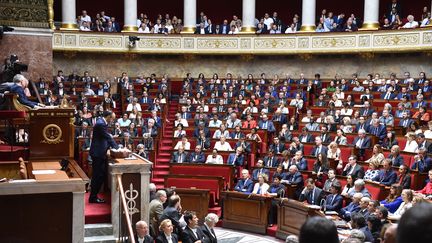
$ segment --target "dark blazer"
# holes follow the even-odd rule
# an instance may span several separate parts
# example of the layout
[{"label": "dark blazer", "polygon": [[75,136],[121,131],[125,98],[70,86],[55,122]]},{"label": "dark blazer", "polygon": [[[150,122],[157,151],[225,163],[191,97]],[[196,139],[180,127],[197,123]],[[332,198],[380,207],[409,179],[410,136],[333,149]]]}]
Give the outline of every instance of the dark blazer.
[{"label": "dark blazer", "polygon": [[207,241],[206,243],[217,243],[217,237],[213,229],[212,228],[210,233],[210,231],[204,224],[203,226],[202,224],[201,229],[203,233],[206,237]]},{"label": "dark blazer", "polygon": [[391,160],[392,164],[392,166],[396,166],[399,167],[399,166],[404,164],[404,160],[402,156],[400,154],[395,158],[394,159],[392,154],[389,154],[389,156],[387,158]]},{"label": "dark blazer", "polygon": [[236,191],[240,192],[251,193],[253,190],[253,180],[250,178],[248,178],[246,182],[246,184],[244,179],[239,180],[237,184],[234,189]]},{"label": "dark blazer", "polygon": [[348,173],[351,171],[351,166],[350,166],[345,170],[342,173],[343,177],[344,176],[352,175],[357,179],[363,178],[365,173],[363,167],[361,165],[357,164],[356,164],[354,169],[352,173]]},{"label": "dark blazer", "polygon": [[205,33],[208,34],[216,34],[216,29],[214,25],[213,24],[211,25],[207,25],[209,26],[205,27]]},{"label": "dark blazer", "polygon": [[[394,93],[390,93],[389,98],[388,100],[392,100],[396,98],[396,95]],[[382,96],[379,98],[384,99],[387,94],[387,92],[380,95]]]},{"label": "dark blazer", "polygon": [[390,186],[395,183],[397,178],[397,174],[391,169],[389,171],[381,170],[379,171],[378,175],[373,178],[373,181],[376,181],[383,185]]},{"label": "dark blazer", "polygon": [[[266,156],[263,160],[265,168],[266,167],[274,167],[274,168],[278,166],[280,162],[279,161],[276,156],[270,157]],[[270,159],[272,159],[271,161],[270,163]]]},{"label": "dark blazer", "polygon": [[250,142],[246,142],[246,140],[242,146],[242,143],[240,141],[238,142],[236,142],[234,150],[235,149],[239,148],[237,147],[241,147],[243,148],[243,152],[250,153],[251,151],[251,146]]},{"label": "dark blazer", "polygon": [[295,197],[296,199],[299,198],[304,186],[304,182],[302,174],[300,172],[296,172],[295,174],[288,173],[284,176],[283,180],[287,181],[289,185],[294,185],[298,186],[296,188]]},{"label": "dark blazer", "polygon": [[186,226],[184,230],[182,231],[181,238],[182,243],[193,243],[199,240],[203,241],[205,238],[205,236],[201,229],[201,228],[198,227],[197,230],[197,237],[190,228]]},{"label": "dark blazer", "polygon": [[[154,243],[154,242],[153,238],[149,235],[146,235],[144,238],[144,243]],[[138,237],[139,236],[135,235],[135,242],[138,243]]]},{"label": "dark blazer", "polygon": [[117,149],[119,147],[118,146],[108,131],[108,126],[105,122],[103,118],[98,118],[96,123],[94,127],[93,128],[93,136],[92,143],[90,147],[90,156],[93,157],[101,158],[105,158],[108,148],[113,148]]},{"label": "dark blazer", "polygon": [[147,133],[151,133],[150,134],[151,137],[156,137],[158,132],[157,129],[157,127],[156,126],[152,127],[152,128],[151,132],[150,132],[148,127],[147,126],[143,126],[145,127],[142,127],[142,132],[143,134]]},{"label": "dark blazer", "polygon": [[285,145],[282,143],[277,144],[279,145],[273,144],[272,143],[269,147],[269,150],[273,150],[274,152],[278,154],[283,152],[285,149]]},{"label": "dark blazer", "polygon": [[[220,25],[220,28],[218,34],[228,34],[229,30],[230,32],[230,28],[229,24],[225,25]],[[223,30],[224,27],[226,27],[225,29],[225,33]]]},{"label": "dark blazer", "polygon": [[258,180],[258,175],[261,174],[266,174],[269,178],[270,173],[268,169],[264,168],[257,168],[253,170],[252,175],[252,179],[254,180]]},{"label": "dark blazer", "polygon": [[[327,155],[328,148],[326,146],[322,145],[321,148],[321,149],[320,153],[323,154]],[[318,147],[316,146],[314,146],[311,152],[311,156],[317,156]]]},{"label": "dark blazer", "polygon": [[205,161],[205,156],[203,152],[199,153],[193,152],[189,154],[188,158],[188,162],[193,163],[204,163]]},{"label": "dark blazer", "polygon": [[411,187],[411,175],[409,174],[405,174],[402,179],[400,175],[399,174],[396,180],[396,182],[400,182],[400,186],[401,185],[403,189],[410,189]]},{"label": "dark blazer", "polygon": [[361,129],[363,129],[367,132],[369,129],[369,125],[365,123],[363,124],[358,123],[355,128],[355,132],[357,132]]},{"label": "dark blazer", "polygon": [[[310,143],[314,140],[313,139],[312,135],[308,133],[306,136],[307,138],[306,142],[309,143]],[[304,136],[302,133],[299,137],[299,139],[301,142]]]},{"label": "dark blazer", "polygon": [[322,139],[322,143],[326,144],[332,142],[332,139],[330,134],[328,132],[327,134],[326,132],[325,137],[322,136],[325,134],[321,134],[319,137]]},{"label": "dark blazer", "polygon": [[371,116],[372,114],[375,110],[370,108],[368,109],[366,109],[364,108],[360,110],[360,116]]},{"label": "dark blazer", "polygon": [[280,121],[276,121],[279,122],[281,124],[285,124],[287,121],[286,115],[282,114],[281,113],[280,117],[273,116],[272,119],[274,121],[278,120]]},{"label": "dark blazer", "polygon": [[418,144],[419,148],[423,148],[423,147],[425,148],[427,153],[432,153],[432,143],[431,143],[427,141],[424,142],[424,147],[423,144]]},{"label": "dark blazer", "polygon": [[[168,241],[165,236],[166,235],[162,233],[157,237],[155,242],[158,243],[168,243]],[[171,235],[172,239],[172,242],[174,243],[178,243],[178,238],[176,234],[172,233]]]},{"label": "dark blazer", "polygon": [[341,209],[340,214],[341,217],[346,220],[350,220],[351,216],[352,213],[359,212],[361,208],[360,208],[359,204],[355,204],[352,202],[345,207]]},{"label": "dark blazer", "polygon": [[201,138],[197,138],[196,144],[198,145],[202,145],[202,149],[209,149],[211,145],[210,139],[208,138],[206,138],[203,142]]},{"label": "dark blazer", "polygon": [[[366,149],[371,147],[371,139],[367,136],[365,136],[363,140],[363,142],[360,147],[360,149]],[[360,138],[361,137],[356,137],[354,140],[353,145],[356,145]]]},{"label": "dark blazer", "polygon": [[[267,123],[267,130],[268,132],[272,132],[276,131],[276,129],[272,121],[268,120]],[[266,122],[262,121],[259,121],[258,125],[260,129],[263,129],[264,123]]]},{"label": "dark blazer", "polygon": [[[179,211],[174,207],[169,207],[169,206],[165,208],[159,220],[159,222],[161,222],[166,219],[170,219],[173,225],[174,231],[176,233],[181,233],[182,230],[180,226],[180,219],[181,215]],[[164,233],[160,234],[163,235],[163,234]]]},{"label": "dark blazer", "polygon": [[323,190],[317,187],[314,187],[314,189],[305,193],[305,194],[302,193],[299,198],[299,201],[304,201],[306,200],[308,204],[315,205],[320,205],[321,200],[324,196]]},{"label": "dark blazer", "polygon": [[335,194],[331,194],[327,196],[326,201],[326,210],[330,211],[334,211],[338,212],[342,209],[343,203],[343,197],[339,194],[333,195]]},{"label": "dark blazer", "polygon": [[188,153],[186,152],[184,152],[181,154],[177,151],[173,153],[170,163],[178,163],[180,160],[180,156],[182,159],[182,163],[189,162],[188,159]]},{"label": "dark blazer", "polygon": [[228,158],[227,163],[228,165],[243,166],[244,162],[244,155],[237,156],[237,158],[235,157],[236,155],[235,153],[231,153]]},{"label": "dark blazer", "polygon": [[370,126],[369,129],[368,133],[369,131],[369,133],[374,135],[378,137],[381,141],[382,140],[386,137],[386,127],[382,125],[377,126],[379,127]]},{"label": "dark blazer", "polygon": [[28,106],[32,108],[37,105],[37,102],[30,101],[25,94],[24,89],[20,86],[16,84],[13,84],[9,89],[10,92],[18,95],[18,101],[22,104]]}]

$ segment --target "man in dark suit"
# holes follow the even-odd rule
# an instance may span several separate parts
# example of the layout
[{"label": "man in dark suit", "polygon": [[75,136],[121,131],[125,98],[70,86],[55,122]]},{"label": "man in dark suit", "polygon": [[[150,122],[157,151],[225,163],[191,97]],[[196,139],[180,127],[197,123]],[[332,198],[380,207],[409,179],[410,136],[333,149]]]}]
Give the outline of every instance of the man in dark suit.
[{"label": "man in dark suit", "polygon": [[201,145],[196,145],[195,150],[194,152],[190,153],[187,161],[191,163],[204,163],[205,161],[205,156],[203,152],[202,153],[202,149]]},{"label": "man in dark suit", "polygon": [[203,232],[207,239],[207,243],[217,243],[217,237],[215,233],[214,228],[219,220],[219,218],[216,214],[212,213],[210,213],[205,217],[204,222],[204,223],[201,227],[202,232]]},{"label": "man in dark suit", "polygon": [[243,169],[242,172],[242,179],[240,179],[234,189],[235,191],[247,193],[251,193],[253,190],[253,181],[250,177],[249,172],[247,169]]},{"label": "man in dark suit", "polygon": [[357,132],[362,129],[365,131],[368,131],[369,129],[369,127],[364,116],[362,116],[359,118],[359,122],[356,124],[355,131],[356,132]]},{"label": "man in dark suit", "polygon": [[292,159],[290,163],[290,165],[295,165],[298,169],[299,170],[304,171],[308,169],[307,166],[307,162],[305,158],[303,158],[303,152],[301,151],[297,151]]},{"label": "man in dark suit", "polygon": [[304,182],[302,174],[299,172],[297,166],[293,165],[292,164],[289,168],[289,173],[285,174],[284,178],[282,179],[281,183],[288,186],[295,185],[296,187],[294,198],[297,199],[298,199],[302,191],[304,186]]},{"label": "man in dark suit", "polygon": [[327,126],[321,126],[321,132],[320,137],[322,141],[322,143],[326,144],[330,144],[328,143],[332,142],[332,139],[329,133],[328,134],[328,130]]},{"label": "man in dark suit", "polygon": [[356,178],[356,179],[363,178],[364,176],[364,170],[362,166],[356,163],[357,158],[355,155],[351,155],[349,158],[348,162],[344,169],[342,173],[343,176],[347,176],[350,175]]},{"label": "man in dark suit", "polygon": [[363,196],[362,193],[355,193],[352,198],[352,202],[350,203],[345,207],[341,209],[339,215],[340,213],[341,218],[345,219],[345,220],[349,221],[351,217],[351,214],[354,213],[359,212],[361,208],[360,207],[360,200],[361,200]]},{"label": "man in dark suit", "polygon": [[287,119],[286,115],[282,114],[280,110],[276,110],[272,118],[272,121],[277,122],[280,124],[285,124],[287,123]]},{"label": "man in dark suit", "polygon": [[302,128],[302,132],[299,136],[299,138],[300,142],[305,143],[311,143],[313,141],[313,137],[312,136],[308,131],[306,127],[304,127]]},{"label": "man in dark suit", "polygon": [[228,34],[230,30],[230,27],[228,23],[228,20],[225,19],[223,23],[222,25],[221,23],[218,34]]},{"label": "man in dark suit", "polygon": [[91,193],[89,199],[89,203],[104,203],[106,200],[96,197],[105,179],[107,171],[108,160],[106,154],[109,147],[113,148],[118,149],[118,146],[112,137],[108,132],[108,123],[115,119],[115,115],[109,111],[104,111],[102,117],[98,119],[93,129],[93,136],[92,143],[90,147],[90,155],[92,159],[93,174],[91,182]]},{"label": "man in dark suit", "polygon": [[269,147],[269,150],[273,150],[276,154],[280,154],[285,150],[285,146],[284,144],[280,142],[279,137],[274,137],[273,142],[274,140],[273,145],[272,143]]},{"label": "man in dark suit", "polygon": [[149,235],[149,229],[148,224],[144,221],[138,221],[136,224],[136,232],[135,241],[136,243],[140,242],[145,243],[152,243],[154,242],[153,238]]},{"label": "man in dark suit", "polygon": [[414,121],[414,120],[410,118],[407,112],[403,112],[402,115],[402,120],[401,118],[398,125],[402,127],[407,128],[411,126],[411,125]]},{"label": "man in dark suit", "polygon": [[260,129],[267,130],[269,132],[275,132],[276,130],[275,126],[274,126],[273,122],[268,120],[268,116],[265,114],[263,115],[262,116],[262,120],[259,121],[258,125]]},{"label": "man in dark suit", "polygon": [[170,219],[173,226],[173,232],[177,234],[177,235],[181,235],[182,230],[182,226],[180,222],[181,215],[180,210],[181,210],[180,203],[180,198],[179,196],[175,194],[170,197],[168,201],[168,205],[164,210],[160,218],[160,222],[161,222],[166,219]]},{"label": "man in dark suit", "polygon": [[187,162],[188,158],[188,153],[184,151],[184,148],[181,144],[178,149],[178,151],[174,152],[171,159],[170,163],[183,163]]},{"label": "man in dark suit", "polygon": [[267,167],[271,167],[275,168],[279,165],[279,161],[274,154],[274,152],[273,150],[269,150],[266,157],[265,156],[263,160],[264,162],[264,166]]},{"label": "man in dark suit", "polygon": [[202,231],[200,227],[198,226],[198,222],[199,220],[195,212],[191,211],[188,211],[184,213],[184,219],[187,225],[184,229],[181,235],[181,239],[182,243],[194,243],[198,241],[205,242],[207,240],[205,235]]},{"label": "man in dark suit", "polygon": [[311,152],[311,156],[318,157],[319,154],[323,154],[327,155],[327,152],[328,150],[326,146],[322,145],[322,142],[321,137],[315,137],[315,144],[316,144],[313,148]]},{"label": "man in dark suit", "polygon": [[338,212],[342,209],[343,203],[343,198],[340,194],[341,190],[341,184],[338,182],[334,182],[332,185],[330,190],[331,194],[327,196],[325,206],[324,204],[325,210],[326,211],[334,211]]},{"label": "man in dark suit", "polygon": [[258,176],[261,174],[266,174],[269,178],[270,173],[269,170],[263,167],[264,163],[263,160],[259,159],[256,164],[256,166],[257,168],[252,171],[252,179],[256,181],[258,180]]},{"label": "man in dark suit", "polygon": [[432,143],[428,141],[426,141],[425,136],[423,133],[419,133],[418,135],[417,133],[417,141],[418,147],[419,149],[423,148],[425,149],[427,153],[432,153]]},{"label": "man in dark suit", "polygon": [[251,152],[251,143],[246,141],[244,137],[240,137],[238,141],[235,144],[234,149],[236,149],[240,147],[241,147],[246,154],[250,154]]},{"label": "man in dark suit", "polygon": [[390,186],[396,182],[397,176],[396,172],[394,172],[391,166],[391,162],[389,159],[385,159],[383,163],[383,169],[371,180],[379,182],[381,184],[386,186]]},{"label": "man in dark suit", "polygon": [[306,200],[308,204],[313,205],[320,205],[321,201],[321,200],[324,196],[323,190],[315,186],[315,182],[312,178],[308,178],[306,181],[306,186],[301,193],[299,199],[299,201],[304,201]]},{"label": "man in dark suit", "polygon": [[369,149],[371,146],[371,140],[366,134],[365,130],[360,129],[358,132],[358,136],[354,139],[353,143],[355,147],[355,148],[359,150],[359,156],[363,156],[365,151],[365,149]]},{"label": "man in dark suit", "polygon": [[378,119],[374,119],[372,123],[372,126],[369,127],[369,133],[378,137],[381,142],[385,137],[387,133],[386,131],[386,127],[380,123]]},{"label": "man in dark suit", "polygon": [[371,116],[374,111],[374,109],[370,108],[370,103],[367,101],[365,101],[364,104],[364,108],[360,110],[360,116],[364,116],[367,117]]},{"label": "man in dark suit", "polygon": [[244,164],[244,158],[243,151],[241,147],[237,148],[235,153],[233,153],[229,154],[229,156],[227,162],[228,165],[241,166],[245,165]]},{"label": "man in dark suit", "polygon": [[210,19],[208,19],[207,22],[208,24],[206,28],[205,26],[205,33],[208,34],[216,34],[216,29],[214,25],[212,23]]},{"label": "man in dark suit", "polygon": [[23,75],[19,74],[18,74],[13,77],[13,84],[9,87],[6,89],[11,93],[17,94],[18,96],[18,101],[22,104],[30,107],[33,108],[36,106],[45,106],[42,104],[40,104],[36,102],[30,101],[27,97],[25,90],[27,89],[29,82]]}]

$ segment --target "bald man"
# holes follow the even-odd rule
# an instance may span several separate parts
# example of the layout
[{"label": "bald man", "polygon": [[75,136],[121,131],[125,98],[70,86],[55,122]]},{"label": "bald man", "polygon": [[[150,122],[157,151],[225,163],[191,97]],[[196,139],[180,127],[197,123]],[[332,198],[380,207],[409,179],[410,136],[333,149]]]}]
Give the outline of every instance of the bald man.
[{"label": "bald man", "polygon": [[152,243],[154,242],[152,237],[149,234],[149,229],[148,224],[144,221],[138,221],[136,224],[136,231],[135,242],[138,243]]}]

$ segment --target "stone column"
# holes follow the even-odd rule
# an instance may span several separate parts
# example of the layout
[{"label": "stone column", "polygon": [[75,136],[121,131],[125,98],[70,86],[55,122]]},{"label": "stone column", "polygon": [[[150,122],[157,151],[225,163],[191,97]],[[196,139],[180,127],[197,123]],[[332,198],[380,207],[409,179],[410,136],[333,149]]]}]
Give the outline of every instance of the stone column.
[{"label": "stone column", "polygon": [[255,18],[255,7],[256,1],[254,0],[243,0],[242,5],[242,24],[241,33],[249,34],[250,33],[255,33],[255,24],[254,26]]},{"label": "stone column", "polygon": [[78,30],[78,26],[76,22],[76,0],[62,0],[62,23],[61,30]]},{"label": "stone column", "polygon": [[378,22],[379,16],[379,0],[365,0],[364,7],[364,20],[362,28],[362,30],[377,30],[379,27],[379,20]]},{"label": "stone column", "polygon": [[184,14],[183,21],[184,25],[183,28],[182,33],[187,34],[192,34],[195,32],[196,26],[196,10],[197,12],[196,5],[196,0],[184,0]]},{"label": "stone column", "polygon": [[316,26],[315,22],[316,16],[316,0],[303,0],[302,7],[302,13],[301,20],[302,22],[301,31],[306,32],[315,32]]},{"label": "stone column", "polygon": [[136,24],[137,20],[137,0],[124,0],[124,24],[122,33],[123,32],[137,32],[138,28]]}]

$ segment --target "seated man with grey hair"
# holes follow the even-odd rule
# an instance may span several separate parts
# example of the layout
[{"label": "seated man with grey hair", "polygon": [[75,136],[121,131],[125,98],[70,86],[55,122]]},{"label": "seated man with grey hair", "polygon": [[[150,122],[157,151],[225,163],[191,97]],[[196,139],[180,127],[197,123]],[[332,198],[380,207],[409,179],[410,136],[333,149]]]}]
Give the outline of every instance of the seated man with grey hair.
[{"label": "seated man with grey hair", "polygon": [[297,236],[295,235],[288,235],[286,238],[285,243],[298,243],[299,241]]},{"label": "seated man with grey hair", "polygon": [[155,199],[152,200],[149,205],[149,219],[151,227],[151,235],[155,237],[157,236],[158,229],[159,225],[159,220],[164,210],[163,205],[167,200],[167,195],[165,190],[158,190],[155,195]]},{"label": "seated man with grey hair", "polygon": [[148,224],[144,221],[141,220],[136,223],[136,231],[135,242],[138,243],[152,243],[154,242],[153,238],[149,235],[149,229]]},{"label": "seated man with grey hair", "polygon": [[361,208],[360,207],[360,200],[362,199],[363,195],[362,193],[358,192],[354,194],[352,198],[352,202],[350,203],[345,207],[341,209],[340,213],[340,217],[348,221],[350,220],[351,216],[352,213],[359,212]]},{"label": "seated man with grey hair", "polygon": [[348,195],[351,199],[355,193],[360,193],[365,197],[367,197],[371,198],[371,196],[369,192],[366,188],[365,185],[365,181],[362,179],[357,179],[354,183],[354,190],[351,190],[348,194]]},{"label": "seated man with grey hair", "polygon": [[350,233],[349,237],[342,241],[342,243],[358,243],[356,242],[363,243],[365,240],[365,235],[361,230],[357,229],[353,229]]},{"label": "seated man with grey hair", "polygon": [[35,108],[44,107],[45,105],[29,100],[28,98],[30,95],[30,93],[28,89],[29,82],[24,76],[20,74],[16,74],[13,78],[13,84],[8,85],[7,89],[6,87],[6,92],[8,92],[13,93],[18,95],[18,101],[23,105],[27,106],[31,108]]},{"label": "seated man with grey hair", "polygon": [[149,185],[150,199],[149,201],[151,201],[157,197],[155,195],[156,191],[156,185],[154,183],[150,183]]},{"label": "seated man with grey hair", "polygon": [[217,215],[213,213],[209,213],[205,218],[204,221],[205,221],[203,225],[202,224],[201,229],[206,237],[207,237],[208,243],[217,243],[217,237],[215,233],[214,228],[218,222],[219,221],[219,217]]}]

